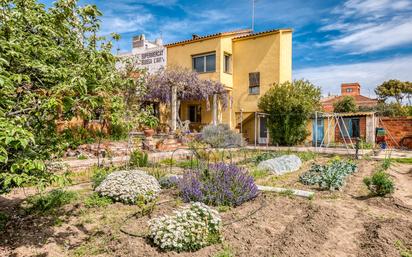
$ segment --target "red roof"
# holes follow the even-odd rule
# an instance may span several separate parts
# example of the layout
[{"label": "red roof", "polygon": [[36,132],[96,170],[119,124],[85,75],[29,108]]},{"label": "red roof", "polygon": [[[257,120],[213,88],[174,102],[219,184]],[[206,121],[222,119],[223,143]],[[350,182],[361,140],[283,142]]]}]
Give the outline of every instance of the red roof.
[{"label": "red roof", "polygon": [[[376,106],[378,102],[378,100],[377,99],[373,99],[362,95],[354,95],[350,97],[353,97],[357,106]],[[333,111],[333,104],[338,101],[345,97],[346,96],[333,96],[335,97],[330,97],[322,99],[321,98],[321,103],[325,111]]]}]

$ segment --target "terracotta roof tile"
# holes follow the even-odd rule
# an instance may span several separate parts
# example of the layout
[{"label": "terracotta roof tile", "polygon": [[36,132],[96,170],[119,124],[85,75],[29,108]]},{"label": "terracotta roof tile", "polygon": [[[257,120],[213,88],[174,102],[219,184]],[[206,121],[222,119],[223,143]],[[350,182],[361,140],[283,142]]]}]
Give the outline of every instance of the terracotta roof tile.
[{"label": "terracotta roof tile", "polygon": [[251,31],[250,29],[241,29],[243,30],[238,30],[225,32],[221,32],[213,34],[207,35],[189,39],[171,43],[167,44],[164,45],[167,47],[192,42],[201,41],[205,39],[217,37],[221,36],[232,35],[248,33],[249,33],[250,35]]}]

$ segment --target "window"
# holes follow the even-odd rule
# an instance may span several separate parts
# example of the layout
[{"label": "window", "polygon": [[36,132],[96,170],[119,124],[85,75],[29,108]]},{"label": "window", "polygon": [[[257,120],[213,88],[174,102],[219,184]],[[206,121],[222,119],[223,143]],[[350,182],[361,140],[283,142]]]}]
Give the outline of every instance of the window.
[{"label": "window", "polygon": [[249,73],[249,94],[259,94],[260,92],[260,73],[258,72],[252,72],[254,73]]},{"label": "window", "polygon": [[188,106],[188,118],[190,121],[191,122],[196,123],[200,123],[201,121],[201,106],[199,105],[192,105]]},{"label": "window", "polygon": [[352,88],[348,88],[347,87],[346,92],[348,92],[348,93],[353,91],[353,89]]},{"label": "window", "polygon": [[224,72],[227,73],[232,73],[231,67],[232,63],[232,55],[227,53],[225,53],[224,56]]},{"label": "window", "polygon": [[339,120],[339,123],[342,137],[349,137],[353,138],[360,137],[360,119],[358,118],[344,118],[342,122],[342,120]]},{"label": "window", "polygon": [[193,69],[194,70],[197,72],[201,73],[206,72],[214,72],[216,69],[216,54],[214,53],[210,54],[200,55],[194,56],[192,57]]}]

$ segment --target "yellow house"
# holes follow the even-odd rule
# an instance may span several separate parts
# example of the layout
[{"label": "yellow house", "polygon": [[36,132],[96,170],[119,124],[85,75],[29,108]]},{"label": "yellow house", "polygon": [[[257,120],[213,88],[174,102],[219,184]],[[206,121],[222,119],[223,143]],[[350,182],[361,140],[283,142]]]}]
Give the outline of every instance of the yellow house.
[{"label": "yellow house", "polygon": [[229,106],[224,111],[219,104],[213,116],[213,110],[207,110],[205,101],[186,101],[181,103],[179,114],[181,120],[190,120],[191,129],[199,130],[204,126],[213,122],[214,116],[218,123],[226,123],[233,129],[240,129],[249,143],[254,143],[255,136],[262,144],[266,139],[266,127],[264,118],[257,118],[259,110],[257,106],[259,97],[263,95],[273,84],[291,80],[292,74],[292,29],[276,29],[257,33],[253,33],[249,30],[241,30],[229,32],[225,32],[204,36],[193,35],[191,39],[165,45],[167,49],[167,67],[177,66],[194,70],[199,73],[200,78],[220,81],[226,88],[230,97]]}]

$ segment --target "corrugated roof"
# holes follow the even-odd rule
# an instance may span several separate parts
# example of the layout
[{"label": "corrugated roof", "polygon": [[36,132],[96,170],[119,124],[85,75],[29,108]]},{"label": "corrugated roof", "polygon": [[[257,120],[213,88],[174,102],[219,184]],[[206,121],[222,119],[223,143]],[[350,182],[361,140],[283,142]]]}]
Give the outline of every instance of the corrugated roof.
[{"label": "corrugated roof", "polygon": [[217,33],[198,37],[185,40],[171,43],[167,44],[165,44],[166,47],[189,43],[193,42],[200,41],[207,39],[212,38],[223,36],[240,34],[245,33],[249,33],[252,31],[249,29],[241,29],[243,30],[239,30],[224,32]]}]

